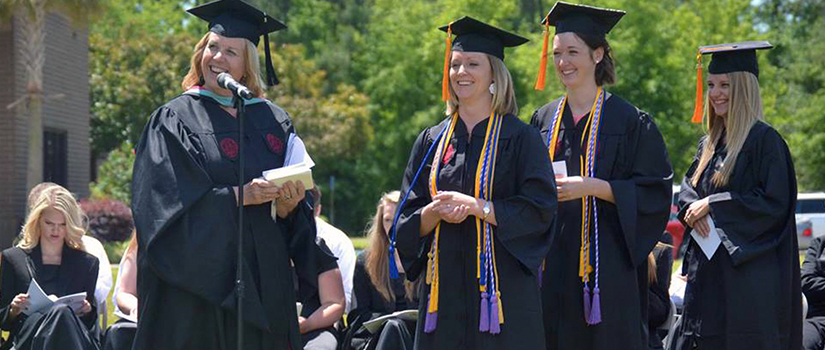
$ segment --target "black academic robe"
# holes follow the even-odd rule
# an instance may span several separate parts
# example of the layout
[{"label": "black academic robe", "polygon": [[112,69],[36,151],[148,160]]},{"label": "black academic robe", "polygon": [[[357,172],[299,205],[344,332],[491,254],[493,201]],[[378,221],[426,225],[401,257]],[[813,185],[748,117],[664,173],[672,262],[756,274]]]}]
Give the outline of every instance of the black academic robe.
[{"label": "black academic robe", "polygon": [[[37,245],[28,252],[16,246],[3,251],[0,273],[0,313],[0,327],[9,333],[9,341],[13,341],[17,349],[30,349],[35,342],[37,348],[56,349],[55,344],[78,349],[97,349],[99,342],[98,336],[96,303],[94,294],[98,273],[99,260],[91,254],[64,246],[60,266],[43,265],[41,247]],[[28,315],[21,313],[14,320],[10,319],[10,304],[16,295],[27,293],[32,277],[36,279],[43,290],[48,295],[63,296],[83,292],[87,293],[87,300],[92,307],[91,312],[77,318],[69,312],[62,316],[46,310]],[[34,337],[44,337],[45,334],[52,334],[55,338],[44,341]],[[48,273],[49,269],[53,269],[54,274]],[[71,329],[58,329],[67,327]]]},{"label": "black academic robe", "polygon": [[[505,321],[498,335],[479,332],[480,295],[476,273],[476,236],[475,217],[469,217],[460,224],[441,223],[440,246],[440,286],[437,328],[432,334],[423,332],[430,286],[421,282],[419,312],[414,349],[543,349],[540,301],[536,272],[551,242],[550,227],[555,215],[556,197],[552,168],[537,132],[512,115],[507,115],[502,122],[496,162],[492,197],[497,221],[494,238],[501,296]],[[428,181],[434,152],[427,159],[423,159],[437,136],[450,123],[448,118],[436,126],[424,130],[414,144],[402,184],[402,194],[412,187],[409,198],[402,210],[397,229],[397,246],[409,280],[423,278],[433,234],[419,238],[421,209],[431,202]],[[459,117],[451,142],[454,152],[447,152],[442,160],[442,167],[438,177],[439,190],[460,192],[471,195],[474,191],[476,169],[486,131],[487,120],[479,122],[470,133]],[[416,183],[410,183],[422,161],[426,165]]]},{"label": "black academic robe", "polygon": [[685,212],[693,202],[707,197],[710,204],[710,213],[722,243],[709,261],[690,235],[691,228],[686,226],[685,236],[688,246],[682,271],[688,275],[682,324],[673,345],[674,349],[689,349],[695,340],[702,349],[780,349],[799,349],[801,345],[801,307],[800,270],[794,215],[797,191],[795,173],[790,153],[783,139],[773,128],[762,122],[758,122],[752,126],[737,159],[727,185],[719,188],[711,183],[711,177],[719,170],[727,152],[721,141],[697,187],[689,182],[696,169],[704,140],[700,144],[696,158],[686,174],[679,194],[680,220],[684,219]]},{"label": "black academic robe", "polygon": [[803,325],[803,349],[808,350],[822,350],[825,346],[825,256],[822,255],[825,250],[825,237],[817,237],[811,243],[807,251],[805,259],[802,264],[801,271],[801,286],[803,294],[807,297],[808,309],[805,321]]},{"label": "black academic robe", "polygon": [[357,327],[348,331],[347,336],[351,338],[350,346],[355,349],[360,349],[370,342],[369,348],[381,350],[392,349],[411,349],[414,345],[413,340],[416,323],[403,321],[397,323],[398,329],[392,331],[396,334],[401,334],[404,336],[380,337],[385,330],[381,330],[374,335],[365,330],[361,332],[356,332],[361,324],[374,318],[400,311],[418,308],[418,302],[417,295],[412,296],[412,301],[407,296],[405,284],[406,274],[399,271],[399,278],[389,280],[396,300],[385,299],[372,282],[366,267],[366,256],[368,252],[364,251],[358,256],[354,270],[353,283],[353,295],[355,308],[348,314],[347,319],[350,327]]},{"label": "black academic robe", "polygon": [[[138,272],[139,322],[134,349],[234,349],[236,345],[236,292],[234,287],[237,253],[237,205],[233,189],[238,183],[238,147],[237,121],[209,97],[181,95],[156,110],[151,117],[137,146],[132,187],[132,205],[139,243]],[[272,220],[269,203],[244,206],[244,295],[245,349],[300,349],[300,338],[296,318],[282,315],[296,315],[295,297],[289,260],[293,260],[300,275],[309,280],[316,278],[314,229],[311,208],[302,201],[288,218]],[[277,106],[268,101],[247,106],[245,118],[245,183],[261,175],[262,171],[283,166],[288,137],[294,130],[287,114]]]},{"label": "black academic robe", "polygon": [[[600,273],[601,323],[591,326],[585,323],[583,285],[578,273],[582,215],[581,199],[559,203],[556,238],[547,257],[542,287],[545,333],[548,349],[568,350],[611,349],[644,349],[648,344],[647,321],[648,300],[647,257],[664,231],[668,217],[671,198],[672,170],[661,134],[649,115],[615,95],[610,95],[604,103],[599,132],[595,167],[596,177],[609,182],[616,204],[597,199],[600,246]],[[588,116],[575,125],[568,105],[563,112],[558,144],[554,160],[566,162],[568,176],[579,176],[582,151],[581,139]],[[540,129],[544,147],[541,152],[547,153],[548,134],[554,111],[562,99],[557,99],[535,111],[530,124]],[[590,291],[594,289],[595,270],[590,276]],[[593,230],[591,225],[591,251],[595,254]]]}]

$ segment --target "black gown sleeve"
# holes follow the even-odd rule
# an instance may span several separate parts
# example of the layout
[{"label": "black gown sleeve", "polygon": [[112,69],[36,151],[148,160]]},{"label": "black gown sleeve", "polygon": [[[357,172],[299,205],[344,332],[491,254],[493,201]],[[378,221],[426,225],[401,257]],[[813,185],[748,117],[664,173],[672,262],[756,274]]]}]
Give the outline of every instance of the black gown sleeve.
[{"label": "black gown sleeve", "polygon": [[140,254],[146,254],[148,265],[162,281],[195,294],[218,306],[232,293],[235,270],[232,263],[236,249],[237,205],[233,189],[229,186],[215,186],[203,165],[205,155],[198,138],[179,118],[174,111],[167,107],[161,107],[153,113],[137,147],[132,186],[133,199],[132,203]]},{"label": "black gown sleeve", "polygon": [[87,294],[86,300],[91,304],[91,311],[79,318],[91,329],[94,326],[97,320],[98,311],[97,308],[97,303],[95,297],[95,290],[99,267],[99,261],[96,257],[92,259],[88,259],[89,263],[86,270],[74,272],[72,273],[79,274],[76,278],[81,278],[85,280],[84,286],[84,290]]},{"label": "black gown sleeve", "polygon": [[669,214],[672,191],[672,168],[669,161],[666,147],[661,134],[649,116],[643,112],[639,112],[638,120],[629,138],[630,143],[625,151],[630,157],[632,164],[632,173],[629,178],[609,180],[614,197],[623,236],[631,261],[632,266],[636,267],[646,262],[647,256],[664,231]]},{"label": "black gown sleeve", "polygon": [[813,240],[807,251],[805,259],[801,267],[801,283],[802,291],[808,299],[809,304],[825,302],[825,266],[823,266],[824,261],[821,260],[823,246],[825,242],[825,237],[819,237]]},{"label": "black gown sleeve", "polygon": [[[401,193],[402,197],[411,188],[409,196],[403,207],[396,227],[396,244],[407,278],[414,282],[426,266],[428,250],[432,239],[432,234],[421,238],[419,234],[422,208],[431,202],[427,181],[428,181],[432,158],[423,159],[432,142],[428,138],[429,132],[435,132],[431,127],[421,132],[414,144],[404,175]],[[420,165],[423,161],[427,162],[415,184],[411,183]]]},{"label": "black gown sleeve", "polygon": [[721,238],[723,247],[728,251],[735,266],[747,261],[761,254],[772,252],[786,239],[785,234],[795,234],[794,230],[786,230],[785,226],[789,220],[788,216],[794,214],[791,208],[796,196],[796,185],[793,167],[788,149],[784,141],[775,130],[770,129],[752,140],[759,143],[754,147],[756,153],[751,164],[754,168],[746,170],[755,173],[758,185],[747,192],[740,193],[732,191],[715,193],[708,196],[711,214]]},{"label": "black gown sleeve", "polygon": [[366,320],[370,318],[372,313],[376,311],[373,305],[372,294],[373,289],[371,280],[366,269],[364,253],[363,253],[357,258],[353,279],[353,296],[355,300],[355,306],[350,312],[348,316],[348,320],[354,320],[359,317],[366,317]]},{"label": "black gown sleeve", "polygon": [[14,321],[10,320],[10,304],[16,295],[16,291],[18,288],[16,285],[18,281],[15,277],[15,270],[6,253],[1,255],[0,262],[0,304],[2,307],[0,310],[0,317],[3,317],[0,321],[0,328],[5,331],[10,331],[15,323],[16,319]]},{"label": "black gown sleeve", "polygon": [[555,179],[548,153],[537,130],[531,127],[524,126],[517,138],[519,144],[515,151],[515,168],[510,173],[516,185],[516,194],[508,198],[493,200],[497,224],[495,235],[505,248],[523,264],[530,271],[536,271],[545,257],[552,241],[552,228],[557,206],[557,197]]}]

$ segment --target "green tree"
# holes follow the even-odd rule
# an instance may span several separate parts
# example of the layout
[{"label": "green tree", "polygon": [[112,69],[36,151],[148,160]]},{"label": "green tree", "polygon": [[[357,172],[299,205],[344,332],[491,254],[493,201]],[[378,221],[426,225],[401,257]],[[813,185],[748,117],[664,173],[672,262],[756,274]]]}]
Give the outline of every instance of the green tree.
[{"label": "green tree", "polygon": [[114,199],[126,203],[131,203],[131,191],[130,186],[132,178],[132,171],[135,159],[134,146],[131,142],[127,141],[121,144],[118,148],[113,150],[109,153],[105,162],[99,167],[97,181],[90,183],[90,191],[92,199]]}]

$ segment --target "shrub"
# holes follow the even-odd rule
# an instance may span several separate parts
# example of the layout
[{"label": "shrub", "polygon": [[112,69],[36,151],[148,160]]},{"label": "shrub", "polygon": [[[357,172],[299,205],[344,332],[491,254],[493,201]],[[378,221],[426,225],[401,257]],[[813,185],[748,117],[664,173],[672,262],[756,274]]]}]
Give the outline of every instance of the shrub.
[{"label": "shrub", "polygon": [[89,234],[104,243],[111,242],[123,242],[130,239],[134,227],[134,223],[131,211],[127,205],[120,201],[108,199],[96,200],[83,199],[80,204],[88,218]]}]

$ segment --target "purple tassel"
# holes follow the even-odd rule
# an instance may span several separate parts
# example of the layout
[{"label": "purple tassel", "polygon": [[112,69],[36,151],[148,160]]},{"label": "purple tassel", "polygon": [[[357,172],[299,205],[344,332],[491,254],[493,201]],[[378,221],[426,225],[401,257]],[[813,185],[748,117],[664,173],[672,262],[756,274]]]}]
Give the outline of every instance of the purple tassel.
[{"label": "purple tassel", "polygon": [[499,309],[498,300],[496,294],[492,292],[492,299],[490,307],[491,309],[489,321],[490,325],[489,333],[494,334],[498,334],[501,332],[499,320]]},{"label": "purple tassel", "polygon": [[591,299],[589,286],[585,284],[583,292],[584,300],[584,317],[587,324],[591,324],[590,320],[591,308]]},{"label": "purple tassel", "polygon": [[432,333],[435,331],[437,323],[437,312],[430,313],[428,312],[425,318],[425,322],[424,331],[426,333]]},{"label": "purple tassel", "polygon": [[489,319],[489,311],[488,292],[482,292],[481,295],[480,313],[479,324],[479,332],[488,332],[490,328]]},{"label": "purple tassel", "polygon": [[597,286],[593,292],[592,311],[591,309],[589,324],[594,325],[599,324],[601,321],[600,298],[600,290]]}]

